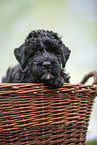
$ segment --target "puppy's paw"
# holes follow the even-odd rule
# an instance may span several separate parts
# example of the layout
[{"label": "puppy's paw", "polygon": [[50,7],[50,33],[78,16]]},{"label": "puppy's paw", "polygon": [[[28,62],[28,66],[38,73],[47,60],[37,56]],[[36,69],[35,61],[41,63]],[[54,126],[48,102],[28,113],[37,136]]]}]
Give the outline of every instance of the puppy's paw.
[{"label": "puppy's paw", "polygon": [[64,83],[64,79],[60,76],[61,77],[57,77],[56,79],[49,81],[46,83],[49,87],[54,88],[61,88],[62,87]]},{"label": "puppy's paw", "polygon": [[53,84],[53,87],[56,88],[61,88],[62,87],[64,83],[64,79],[61,77],[57,77],[59,78],[56,78]]}]

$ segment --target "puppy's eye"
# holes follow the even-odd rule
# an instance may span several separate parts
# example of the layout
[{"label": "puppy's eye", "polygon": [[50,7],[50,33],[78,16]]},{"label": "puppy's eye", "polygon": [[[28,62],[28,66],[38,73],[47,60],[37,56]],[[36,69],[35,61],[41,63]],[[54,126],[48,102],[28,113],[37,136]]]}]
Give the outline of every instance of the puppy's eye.
[{"label": "puppy's eye", "polygon": [[58,49],[53,51],[55,52],[54,53],[59,56],[61,53]]},{"label": "puppy's eye", "polygon": [[56,64],[56,61],[52,61],[51,64],[54,65]]},{"label": "puppy's eye", "polygon": [[29,48],[29,51],[28,49],[27,54],[29,57],[30,58],[33,56],[34,52],[35,51],[31,48]]},{"label": "puppy's eye", "polygon": [[39,66],[43,66],[41,65],[44,63],[40,62],[36,64]]},{"label": "puppy's eye", "polygon": [[52,49],[53,53],[57,54],[55,55],[60,55],[60,53],[61,53],[59,48],[57,47],[59,46],[53,45],[51,51]]},{"label": "puppy's eye", "polygon": [[60,51],[58,52],[57,50],[56,54],[59,55],[60,55]]}]

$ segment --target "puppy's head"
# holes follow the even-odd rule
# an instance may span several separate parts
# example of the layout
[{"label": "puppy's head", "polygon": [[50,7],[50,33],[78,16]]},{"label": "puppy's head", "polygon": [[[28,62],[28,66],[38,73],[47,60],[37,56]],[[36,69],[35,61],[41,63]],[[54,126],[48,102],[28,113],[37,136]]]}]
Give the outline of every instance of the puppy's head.
[{"label": "puppy's head", "polygon": [[55,33],[51,31],[40,30],[38,31],[32,31],[28,36],[25,41],[25,43],[18,48],[15,49],[14,53],[22,68],[23,69],[25,70],[27,66],[28,66],[33,76],[38,80],[42,82],[50,80],[59,75],[60,75],[61,68],[61,64],[64,69],[66,63],[68,59],[70,54],[70,50],[63,44],[60,37],[58,37],[57,33]]}]

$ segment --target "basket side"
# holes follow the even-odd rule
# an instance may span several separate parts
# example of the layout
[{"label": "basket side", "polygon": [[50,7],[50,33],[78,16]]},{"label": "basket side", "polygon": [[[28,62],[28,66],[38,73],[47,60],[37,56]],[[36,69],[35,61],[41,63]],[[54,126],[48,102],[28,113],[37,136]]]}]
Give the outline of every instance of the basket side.
[{"label": "basket side", "polygon": [[[39,144],[52,145],[56,144],[60,145],[65,144],[71,145],[76,144],[82,145],[80,144],[85,144],[87,128],[92,107],[95,95],[95,94],[92,90],[91,92],[79,90],[75,91],[73,90],[77,87],[76,86],[72,88],[69,84],[69,86],[67,89],[66,85],[63,90],[49,91],[45,89],[37,93],[35,93],[37,89],[41,89],[38,86],[38,88],[34,86],[33,90],[29,86],[24,88],[17,85],[13,88],[2,88],[3,91],[1,91],[0,100],[1,105],[0,106],[0,144],[15,144],[13,145],[22,144]],[[4,94],[4,93],[7,89],[7,93]],[[19,87],[19,89],[17,92],[17,87]]]}]

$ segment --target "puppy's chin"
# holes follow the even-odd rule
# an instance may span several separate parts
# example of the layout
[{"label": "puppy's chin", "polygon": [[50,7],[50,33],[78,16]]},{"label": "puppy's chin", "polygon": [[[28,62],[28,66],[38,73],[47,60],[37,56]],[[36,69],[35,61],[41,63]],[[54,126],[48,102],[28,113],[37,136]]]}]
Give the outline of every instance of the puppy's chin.
[{"label": "puppy's chin", "polygon": [[51,73],[47,72],[43,74],[41,78],[42,81],[48,81],[54,78],[54,77]]}]

